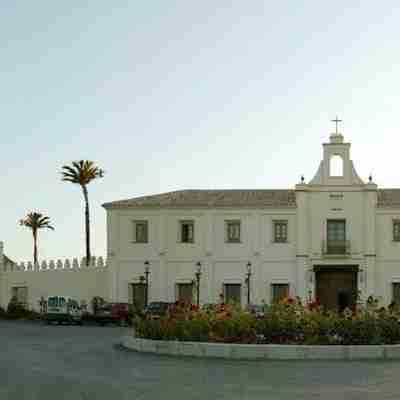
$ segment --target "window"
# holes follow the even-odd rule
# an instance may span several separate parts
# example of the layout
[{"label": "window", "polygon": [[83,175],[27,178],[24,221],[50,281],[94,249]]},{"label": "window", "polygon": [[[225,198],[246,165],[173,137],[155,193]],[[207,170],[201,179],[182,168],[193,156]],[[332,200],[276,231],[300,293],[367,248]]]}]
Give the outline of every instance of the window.
[{"label": "window", "polygon": [[194,221],[180,221],[180,241],[183,243],[194,243]]},{"label": "window", "polygon": [[274,221],[274,242],[281,243],[287,242],[288,236],[288,222],[286,221]]},{"label": "window", "polygon": [[133,284],[129,284],[129,304],[132,304],[135,310],[141,310],[143,309],[145,305],[146,289],[146,285],[142,283],[135,283]]},{"label": "window", "polygon": [[346,254],[346,224],[345,220],[327,220],[327,254]]},{"label": "window", "polygon": [[241,225],[239,220],[230,220],[225,222],[226,224],[226,242],[240,242]]},{"label": "window", "polygon": [[134,221],[134,236],[135,234],[134,241],[137,243],[147,243],[148,241],[148,221]]},{"label": "window", "polygon": [[278,303],[285,298],[289,296],[289,284],[285,283],[275,283],[271,285],[272,291],[272,303],[276,304],[277,303]]},{"label": "window", "polygon": [[400,220],[394,220],[393,223],[393,241],[400,241]]},{"label": "window", "polygon": [[239,284],[226,284],[224,285],[225,293],[225,303],[235,303],[240,305],[241,303],[241,285]]},{"label": "window", "polygon": [[13,287],[12,290],[12,296],[15,297],[16,297],[18,303],[23,304],[21,305],[27,306],[27,300],[28,302],[27,293],[27,287]]},{"label": "window", "polygon": [[400,306],[400,282],[396,282],[392,283],[392,300],[395,304]]},{"label": "window", "polygon": [[178,296],[177,300],[183,300],[183,301],[191,303],[193,299],[193,285],[190,283],[180,283],[178,284],[177,285],[177,296]]}]

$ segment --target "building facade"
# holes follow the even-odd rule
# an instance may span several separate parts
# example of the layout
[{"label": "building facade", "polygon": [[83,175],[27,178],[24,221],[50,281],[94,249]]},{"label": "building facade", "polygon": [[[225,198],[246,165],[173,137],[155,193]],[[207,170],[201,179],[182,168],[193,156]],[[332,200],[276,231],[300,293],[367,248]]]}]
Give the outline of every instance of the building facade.
[{"label": "building facade", "polygon": [[371,295],[381,298],[381,304],[386,305],[393,301],[400,303],[400,189],[380,189],[370,178],[364,183],[357,174],[350,156],[350,143],[346,143],[341,134],[335,132],[323,146],[322,161],[313,179],[307,183],[303,180],[292,189],[284,190],[185,190],[107,203],[103,205],[107,213],[107,260],[93,259],[88,267],[83,260],[43,261],[38,265],[13,263],[3,255],[3,246],[0,241],[0,306],[6,307],[13,294],[29,308],[38,309],[39,297],[57,294],[70,295],[88,304],[93,296],[100,296],[109,301],[136,303],[139,307],[149,301],[173,301],[183,299],[201,303],[215,303],[221,300],[239,302],[243,307],[249,302],[256,304],[275,302],[286,296],[298,296],[304,301],[318,299],[325,307],[333,309],[354,305],[358,300],[363,302]]},{"label": "building facade", "polygon": [[[190,298],[195,301],[197,294],[196,270],[201,266],[199,293],[200,303],[217,303],[223,295],[226,301],[233,300],[245,305],[250,295],[250,303],[257,304],[274,302],[287,295],[300,297],[305,301],[316,298],[328,308],[342,308],[373,295],[381,298],[383,305],[399,299],[400,283],[400,189],[379,189],[370,176],[368,183],[363,182],[357,174],[350,156],[350,143],[346,143],[340,133],[331,134],[329,143],[323,144],[323,157],[316,175],[309,183],[301,182],[290,190],[185,190],[107,203],[103,205],[107,211],[108,261],[111,273],[110,296],[116,301],[143,302],[148,289],[148,301],[174,301],[180,298]],[[150,270],[146,287],[145,266]],[[248,268],[252,272],[248,280]]]}]

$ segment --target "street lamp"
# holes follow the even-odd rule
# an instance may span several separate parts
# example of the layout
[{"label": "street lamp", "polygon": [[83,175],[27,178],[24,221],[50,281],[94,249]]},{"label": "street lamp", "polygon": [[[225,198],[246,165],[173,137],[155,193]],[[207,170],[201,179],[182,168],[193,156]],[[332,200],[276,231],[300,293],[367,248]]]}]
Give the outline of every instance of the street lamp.
[{"label": "street lamp", "polygon": [[245,280],[247,287],[247,304],[250,305],[250,279],[252,274],[251,270],[251,266],[252,266],[251,262],[248,262],[246,266],[247,268],[246,276]]},{"label": "street lamp", "polygon": [[199,262],[197,262],[196,265],[197,266],[195,274],[197,285],[197,305],[199,308],[200,298],[200,286],[201,268],[201,263]]},{"label": "street lamp", "polygon": [[145,278],[145,307],[147,307],[148,303],[148,297],[149,293],[148,289],[149,281],[150,267],[150,262],[146,260],[144,263],[145,267],[145,272],[144,270]]}]

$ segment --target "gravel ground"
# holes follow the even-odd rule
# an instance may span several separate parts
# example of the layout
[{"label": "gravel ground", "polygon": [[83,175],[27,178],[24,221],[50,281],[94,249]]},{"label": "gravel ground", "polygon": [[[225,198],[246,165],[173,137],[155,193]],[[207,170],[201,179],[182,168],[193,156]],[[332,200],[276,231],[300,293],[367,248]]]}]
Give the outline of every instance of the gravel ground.
[{"label": "gravel ground", "polygon": [[122,349],[118,344],[119,337],[130,333],[131,328],[86,326],[48,326],[38,322],[10,321],[0,321],[0,400],[38,400],[91,399],[96,400],[143,399],[184,400],[199,399],[256,399],[291,400],[314,399],[335,400],[342,398],[346,400],[361,399],[400,399],[400,363],[388,361],[349,362],[335,361],[235,361],[173,357],[141,354]]}]

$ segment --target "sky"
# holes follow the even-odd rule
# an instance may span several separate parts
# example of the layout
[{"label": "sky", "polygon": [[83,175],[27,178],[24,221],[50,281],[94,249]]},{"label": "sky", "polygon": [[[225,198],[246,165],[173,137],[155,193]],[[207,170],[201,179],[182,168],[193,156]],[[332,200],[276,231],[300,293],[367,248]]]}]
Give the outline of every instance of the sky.
[{"label": "sky", "polygon": [[294,188],[303,173],[307,182],[313,178],[322,157],[322,144],[335,129],[331,120],[338,115],[343,121],[339,127],[346,140],[352,143],[352,158],[360,178],[366,180],[371,172],[379,187],[400,187],[400,172],[396,167],[399,156],[400,56],[400,3],[396,1],[346,1],[188,0],[81,0],[59,1],[1,0],[0,5],[0,156],[1,179],[0,238],[9,257],[18,262],[32,260],[32,234],[17,222],[32,210],[50,216],[55,229],[39,232],[39,259],[53,259],[84,256],[84,203],[80,187],[61,180],[61,167],[75,160],[89,159],[105,170],[105,177],[89,184],[93,255],[106,256],[106,213],[101,205],[106,202],[183,189],[252,189]]}]

